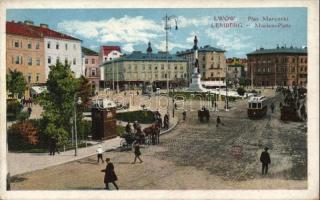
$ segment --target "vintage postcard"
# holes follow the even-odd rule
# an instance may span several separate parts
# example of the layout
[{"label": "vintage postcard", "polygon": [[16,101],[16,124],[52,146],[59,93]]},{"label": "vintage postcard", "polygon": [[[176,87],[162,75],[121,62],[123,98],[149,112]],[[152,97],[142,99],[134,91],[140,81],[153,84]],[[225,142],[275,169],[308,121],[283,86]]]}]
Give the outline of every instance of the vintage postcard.
[{"label": "vintage postcard", "polygon": [[314,0],[302,1],[163,1],[159,2],[139,1],[71,1],[1,1],[1,8],[1,160],[1,186],[0,199],[319,199],[319,1]]}]

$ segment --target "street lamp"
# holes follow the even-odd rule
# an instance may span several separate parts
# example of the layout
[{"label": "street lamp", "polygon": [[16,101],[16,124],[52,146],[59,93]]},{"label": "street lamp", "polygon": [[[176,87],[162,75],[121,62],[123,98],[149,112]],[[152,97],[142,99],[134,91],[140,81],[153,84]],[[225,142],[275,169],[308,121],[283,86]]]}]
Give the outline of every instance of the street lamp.
[{"label": "street lamp", "polygon": [[178,18],[175,16],[174,15],[168,16],[166,12],[166,16],[162,19],[165,20],[165,24],[164,28],[166,32],[166,53],[167,69],[167,93],[168,97],[167,102],[167,114],[169,114],[169,65],[168,56],[169,52],[168,47],[168,31],[171,30],[171,24],[169,23],[168,22],[172,21],[170,20],[175,20],[175,30],[178,30],[178,28],[177,24]]},{"label": "street lamp", "polygon": [[75,156],[77,156],[78,143],[77,142],[77,121],[76,108],[78,104],[79,106],[82,102],[81,97],[78,97],[78,100],[76,100],[76,92],[74,95],[74,125],[75,141]]}]

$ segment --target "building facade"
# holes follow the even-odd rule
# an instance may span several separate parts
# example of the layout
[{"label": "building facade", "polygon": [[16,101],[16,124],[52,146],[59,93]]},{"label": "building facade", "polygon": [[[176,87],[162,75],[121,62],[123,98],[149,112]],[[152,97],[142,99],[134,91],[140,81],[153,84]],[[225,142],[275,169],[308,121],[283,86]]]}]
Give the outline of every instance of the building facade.
[{"label": "building facade", "polygon": [[83,47],[82,48],[82,54],[84,58],[85,73],[84,73],[86,78],[88,78],[91,84],[92,88],[92,89],[94,92],[98,92],[99,90],[100,75],[99,58],[99,54],[96,52],[87,48]]},{"label": "building facade", "polygon": [[246,78],[247,64],[247,59],[232,57],[234,58],[229,58],[226,60],[227,68],[227,78],[230,83],[234,85],[240,84],[239,83],[240,79],[244,79]]},{"label": "building facade", "polygon": [[[225,81],[226,73],[226,62],[225,51],[221,49],[213,47],[210,46],[210,45],[206,45],[203,47],[198,48],[197,46],[191,49],[185,51],[179,52],[177,52],[177,56],[181,57],[187,60],[187,78],[191,83],[193,69],[194,67],[194,49],[197,48],[198,50],[198,59],[200,68],[201,78],[202,81]],[[196,44],[198,42],[197,41],[194,43]]]},{"label": "building facade", "polygon": [[[105,62],[118,58],[122,55],[120,46],[101,46],[100,49],[99,55],[100,65],[101,65]],[[104,67],[101,67],[100,70],[100,80],[104,86],[105,83],[105,76],[104,78],[105,73],[104,71]]]},{"label": "building facade", "polygon": [[168,80],[171,86],[178,85],[187,78],[187,62],[186,60],[175,55],[169,54],[169,55],[165,52],[152,53],[151,45],[149,42],[149,46],[146,53],[142,53],[141,51],[135,51],[130,54],[122,56],[121,58],[115,59],[104,63],[106,82],[107,82],[109,87],[116,89],[116,85],[120,85],[120,87],[126,87],[131,85],[140,86],[144,84],[148,84],[153,85],[156,87],[165,88]]},{"label": "building facade", "polygon": [[[27,24],[20,22],[19,23],[13,22],[6,22],[6,68],[7,72],[16,70],[22,72],[29,87],[30,88],[35,85],[42,85],[46,82],[45,73],[45,67],[44,44],[44,38],[38,33],[29,28]],[[29,92],[26,92],[25,96],[29,96]]]},{"label": "building facade", "polygon": [[272,49],[267,49],[261,48],[253,52],[247,54],[248,60],[248,67],[247,76],[251,81],[254,86],[307,86],[307,48],[295,48],[291,46],[290,48],[277,46],[279,47]]}]

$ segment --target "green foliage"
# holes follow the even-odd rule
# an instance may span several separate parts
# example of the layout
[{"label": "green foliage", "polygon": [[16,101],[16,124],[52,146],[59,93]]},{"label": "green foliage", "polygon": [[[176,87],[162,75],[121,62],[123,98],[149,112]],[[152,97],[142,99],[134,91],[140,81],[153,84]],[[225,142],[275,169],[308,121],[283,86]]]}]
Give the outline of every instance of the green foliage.
[{"label": "green foliage", "polygon": [[15,94],[18,94],[20,96],[22,96],[24,92],[27,88],[27,84],[23,75],[23,73],[16,70],[12,71],[10,70],[8,74],[6,76],[6,82],[7,90],[11,93],[10,96],[13,97],[14,97]]},{"label": "green foliage", "polygon": [[86,139],[87,139],[88,134],[89,135],[91,135],[91,131],[92,123],[91,121],[87,121],[83,120],[84,121],[79,121],[77,125],[77,129],[78,131],[77,133],[79,138]]},{"label": "green foliage", "polygon": [[237,93],[241,96],[243,96],[245,93],[246,92],[244,88],[242,87],[238,87],[237,89]]},{"label": "green foliage", "polygon": [[17,120],[20,121],[24,121],[28,119],[29,117],[29,113],[26,111],[22,111],[24,112],[20,112],[17,116]]},{"label": "green foliage", "polygon": [[144,111],[138,110],[140,111],[125,112],[121,113],[117,113],[116,117],[118,121],[119,120],[132,123],[135,121],[138,121],[138,123],[148,124],[149,123],[153,123],[155,119],[154,120],[154,116],[153,112],[149,111]]},{"label": "green foliage", "polygon": [[116,132],[118,136],[122,136],[122,135],[125,131],[125,127],[120,125],[116,125]]},{"label": "green foliage", "polygon": [[13,99],[14,100],[7,100],[7,119],[8,121],[12,121],[16,120],[16,119],[18,115],[21,111],[23,108],[23,107],[17,100]]},{"label": "green foliage", "polygon": [[68,133],[64,128],[58,127],[54,124],[53,123],[49,123],[47,126],[47,129],[46,127],[45,132],[48,137],[53,139],[53,138],[57,140],[57,144],[59,145],[63,145],[67,144],[68,138]]}]

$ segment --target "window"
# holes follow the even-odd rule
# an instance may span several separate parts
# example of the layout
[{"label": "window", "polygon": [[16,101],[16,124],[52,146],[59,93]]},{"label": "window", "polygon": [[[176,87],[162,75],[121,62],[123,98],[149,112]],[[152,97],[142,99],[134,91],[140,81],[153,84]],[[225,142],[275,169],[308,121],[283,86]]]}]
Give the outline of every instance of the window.
[{"label": "window", "polygon": [[257,103],[253,103],[251,104],[252,108],[257,108]]},{"label": "window", "polygon": [[32,80],[32,74],[30,72],[28,75],[28,82],[29,84]]},{"label": "window", "polygon": [[56,49],[59,49],[59,43],[56,43]]},{"label": "window", "polygon": [[161,64],[161,69],[164,70],[164,64]]},{"label": "window", "polygon": [[[261,108],[261,103],[257,103],[258,108]],[[268,85],[268,84],[267,83],[267,85]]]},{"label": "window", "polygon": [[32,57],[29,57],[28,60],[28,65],[31,66],[32,64]]},{"label": "window", "polygon": [[20,64],[20,56],[16,56],[16,61],[15,62],[16,64]]},{"label": "window", "polygon": [[137,71],[137,65],[134,65],[134,70]]},{"label": "window", "polygon": [[170,68],[170,64],[168,64],[168,71]]},{"label": "window", "polygon": [[217,68],[220,68],[220,64],[219,65],[218,63]]},{"label": "window", "polygon": [[211,77],[215,76],[213,75],[215,74],[211,73]]},{"label": "window", "polygon": [[40,43],[38,41],[36,44],[36,49],[39,49],[40,45]]},{"label": "window", "polygon": [[151,69],[151,64],[148,65],[149,69],[150,71]]},{"label": "window", "polygon": [[205,69],[205,64],[203,64],[203,69]]},{"label": "window", "polygon": [[48,56],[48,64],[51,64],[51,56]]},{"label": "window", "polygon": [[215,67],[213,66],[215,65],[211,64],[211,69]]},{"label": "window", "polygon": [[49,49],[51,48],[51,44],[50,41],[48,41],[47,46],[48,50]]},{"label": "window", "polygon": [[212,55],[211,60],[214,60],[214,57]]},{"label": "window", "polygon": [[27,46],[29,50],[30,49],[32,48],[32,45],[30,41],[29,41]]},{"label": "window", "polygon": [[175,64],[174,69],[177,70],[177,65],[176,66]]},{"label": "window", "polygon": [[76,58],[74,58],[73,61],[73,65],[76,65]]},{"label": "window", "polygon": [[180,70],[183,70],[183,66],[181,64],[180,66]]},{"label": "window", "polygon": [[40,58],[37,58],[36,61],[36,65],[39,66],[40,64]]},{"label": "window", "polygon": [[143,63],[142,68],[142,70],[145,70],[145,65]]},{"label": "window", "polygon": [[292,71],[290,72],[295,72],[295,67],[292,67]]},{"label": "window", "polygon": [[159,67],[155,66],[155,70],[159,69],[157,68]]},{"label": "window", "polygon": [[68,50],[68,45],[69,44],[65,43],[65,50]]},{"label": "window", "polygon": [[14,47],[18,47],[17,48],[19,47],[19,42],[17,41],[14,42]]},{"label": "window", "polygon": [[95,59],[92,59],[92,64],[95,64]]},{"label": "window", "polygon": [[85,64],[88,64],[88,59],[85,59]]},{"label": "window", "polygon": [[36,75],[36,82],[39,82],[40,76],[40,74],[38,72]]},{"label": "window", "polygon": [[92,76],[96,76],[96,69],[94,68],[92,69],[91,70],[91,74]]},{"label": "window", "polygon": [[73,49],[76,50],[76,44],[73,44]]}]

